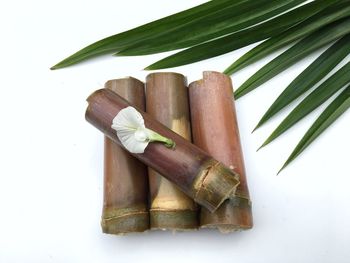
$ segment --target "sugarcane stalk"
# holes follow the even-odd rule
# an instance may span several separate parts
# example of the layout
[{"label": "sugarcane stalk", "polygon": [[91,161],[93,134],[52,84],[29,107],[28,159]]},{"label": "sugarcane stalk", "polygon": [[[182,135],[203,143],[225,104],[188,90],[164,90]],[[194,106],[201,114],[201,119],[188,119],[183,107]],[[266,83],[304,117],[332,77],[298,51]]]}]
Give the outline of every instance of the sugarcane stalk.
[{"label": "sugarcane stalk", "polygon": [[[147,76],[146,83],[146,112],[173,131],[191,142],[190,114],[189,110],[188,91],[186,84],[186,80],[183,75],[175,73],[154,73]],[[175,185],[154,170],[149,168],[148,172],[149,176],[150,204],[150,223],[151,229],[186,230],[198,228],[197,211],[197,207],[194,201],[186,195]]]},{"label": "sugarcane stalk", "polygon": [[[174,183],[184,192],[198,203],[206,207],[211,211],[215,211],[222,203],[226,199],[233,195],[239,182],[237,174],[213,158],[205,152],[168,128],[135,106],[143,118],[145,126],[149,129],[158,133],[175,142],[176,147],[172,149],[165,147],[160,143],[150,143],[143,153],[132,153],[135,157]],[[123,145],[119,139],[115,130],[111,127],[114,119],[121,110],[124,110],[131,105],[124,99],[108,89],[100,89],[88,97],[88,106],[86,112],[86,120],[100,130],[108,137],[120,145]]]},{"label": "sugarcane stalk", "polygon": [[[133,232],[142,232],[149,229],[148,194],[148,188],[147,167],[117,144],[105,136],[104,141],[104,197],[101,224],[104,233],[113,234],[121,234]],[[127,100],[132,104],[137,106],[142,109],[145,109],[145,99],[144,84],[139,80],[132,78],[124,78],[108,81],[105,85],[106,88],[118,94]]]},{"label": "sugarcane stalk", "polygon": [[189,92],[193,139],[194,143],[220,161],[239,175],[240,183],[237,189],[235,196],[225,201],[219,209],[212,213],[207,209],[202,207],[200,217],[200,227],[218,228],[221,232],[228,232],[232,231],[252,228],[253,224],[250,197],[245,172],[243,156],[236,115],[231,79],[226,75],[216,72],[203,72],[203,79],[190,84]]}]

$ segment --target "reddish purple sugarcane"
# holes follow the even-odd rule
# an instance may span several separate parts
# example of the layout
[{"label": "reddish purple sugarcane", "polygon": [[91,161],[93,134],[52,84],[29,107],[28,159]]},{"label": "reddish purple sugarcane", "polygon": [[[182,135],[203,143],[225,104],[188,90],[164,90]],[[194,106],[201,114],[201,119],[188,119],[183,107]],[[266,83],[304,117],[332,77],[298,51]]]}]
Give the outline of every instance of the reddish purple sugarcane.
[{"label": "reddish purple sugarcane", "polygon": [[[226,199],[233,195],[239,182],[237,174],[213,158],[205,152],[168,128],[140,109],[136,108],[142,116],[146,127],[151,130],[171,140],[176,143],[176,147],[172,149],[166,147],[160,143],[150,143],[145,149],[144,153],[132,154],[137,158],[144,163],[161,174],[169,180],[177,185],[180,189],[197,202],[207,208],[211,211],[215,211],[222,203]],[[111,127],[114,119],[120,111],[125,109],[131,105],[124,99],[108,89],[101,89],[89,96],[88,101],[89,105],[86,111],[86,120],[103,132],[107,136],[116,143],[122,145],[115,130]]]}]

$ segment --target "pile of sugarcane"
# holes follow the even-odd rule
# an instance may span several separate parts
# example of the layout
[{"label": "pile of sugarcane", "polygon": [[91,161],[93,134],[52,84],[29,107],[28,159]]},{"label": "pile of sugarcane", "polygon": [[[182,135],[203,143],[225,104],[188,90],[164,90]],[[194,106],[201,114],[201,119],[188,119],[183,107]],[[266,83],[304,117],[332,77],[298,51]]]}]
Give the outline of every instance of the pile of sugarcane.
[{"label": "pile of sugarcane", "polygon": [[[86,119],[106,135],[104,145],[104,199],[101,225],[104,233],[117,234],[136,232],[142,232],[149,229],[176,230],[182,231],[200,228],[217,228],[222,232],[249,229],[253,226],[252,213],[234,104],[231,79],[223,74],[215,72],[204,72],[203,79],[192,83],[187,87],[186,79],[183,75],[175,73],[154,73],[147,76],[145,87],[142,81],[132,78],[111,80],[106,83],[104,88],[93,93],[88,99],[89,105],[86,112]],[[150,133],[149,138],[158,138],[153,140],[139,139],[138,135],[145,131]]]}]

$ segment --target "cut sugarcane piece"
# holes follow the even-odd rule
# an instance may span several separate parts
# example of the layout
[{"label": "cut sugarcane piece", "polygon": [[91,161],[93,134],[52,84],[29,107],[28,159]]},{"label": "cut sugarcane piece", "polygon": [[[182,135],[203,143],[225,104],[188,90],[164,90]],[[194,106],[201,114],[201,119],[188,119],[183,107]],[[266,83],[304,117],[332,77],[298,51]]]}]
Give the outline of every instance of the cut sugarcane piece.
[{"label": "cut sugarcane piece", "polygon": [[[176,148],[167,148],[161,143],[149,143],[143,153],[133,153],[134,156],[178,186],[184,192],[198,203],[205,207],[211,211],[215,211],[225,200],[234,195],[236,188],[239,183],[239,177],[235,172],[231,170],[202,150],[157,121],[150,115],[137,108],[143,120],[145,127],[163,136],[172,140],[176,144]],[[89,122],[115,142],[122,146],[122,142],[119,139],[116,131],[112,126],[114,118],[123,110],[131,106],[127,101],[113,92],[107,89],[101,89],[96,91],[88,97],[88,105],[85,116],[87,121]]]},{"label": "cut sugarcane piece", "polygon": [[[121,234],[135,232],[142,232],[149,229],[148,194],[148,188],[147,167],[117,144],[105,136],[104,145],[104,198],[101,225],[104,233],[113,234]],[[145,99],[144,84],[139,80],[132,78],[109,80],[105,85],[105,88],[110,89],[141,109],[145,109]]]},{"label": "cut sugarcane piece", "polygon": [[231,79],[227,76],[223,74],[215,72],[204,72],[202,80],[196,81],[190,84],[189,92],[191,113],[193,141],[198,146],[209,153],[215,158],[240,175],[240,184],[237,189],[235,197],[232,197],[224,202],[221,207],[213,213],[203,207],[200,216],[200,227],[218,228],[221,232],[226,232],[252,228],[253,224],[252,216],[251,205],[245,172],[243,156],[240,140],[235,108]]},{"label": "cut sugarcane piece", "polygon": [[[147,76],[146,83],[146,112],[176,133],[188,140],[191,141],[190,114],[189,110],[188,91],[186,84],[186,80],[183,75],[175,73],[154,73]],[[197,207],[194,201],[186,195],[175,185],[154,170],[150,168],[149,173],[150,205],[150,223],[151,229],[186,230],[198,228],[197,211]]]}]

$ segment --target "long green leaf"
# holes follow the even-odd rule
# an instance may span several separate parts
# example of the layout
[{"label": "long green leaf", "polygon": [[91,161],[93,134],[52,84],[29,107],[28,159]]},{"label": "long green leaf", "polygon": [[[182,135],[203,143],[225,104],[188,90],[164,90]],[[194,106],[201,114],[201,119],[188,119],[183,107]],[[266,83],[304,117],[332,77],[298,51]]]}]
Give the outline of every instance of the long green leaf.
[{"label": "long green leaf", "polygon": [[350,85],[327,107],[312,125],[305,134],[302,138],[278,173],[279,173],[299,155],[300,155],[302,151],[306,149],[316,138],[342,115],[350,106]]},{"label": "long green leaf", "polygon": [[348,63],[331,76],[311,93],[296,107],[293,110],[281,123],[273,132],[262,145],[259,149],[263,147],[271,142],[295,124],[300,120],[319,106],[328,99],[335,93],[340,89],[350,82],[350,61]]},{"label": "long green leaf", "polygon": [[339,63],[350,53],[350,35],[347,35],[338,41],[329,48],[324,52],[312,63],[300,74],[295,78],[273,103],[266,112],[260,120],[256,126],[254,130],[260,127],[264,124],[284,108],[301,95],[310,89],[323,78]]},{"label": "long green leaf", "polygon": [[[187,31],[179,30],[174,31],[169,37],[164,37],[137,43],[119,52],[115,55],[129,56],[153,54],[187,47],[199,44],[211,39],[225,35],[248,27],[280,14],[287,10],[296,6],[305,1],[306,0],[291,0],[263,1],[259,1],[251,1],[249,6],[248,4],[239,8],[234,8],[231,13],[226,16],[228,17],[217,16],[210,19],[205,19]],[[327,4],[329,5],[329,0]]]},{"label": "long green leaf", "polygon": [[250,28],[234,33],[224,37],[198,45],[174,54],[163,59],[147,67],[146,69],[150,70],[166,68],[179,66],[199,61],[227,53],[228,52],[241,48],[248,45],[265,39],[272,36],[279,35],[285,30],[316,14],[334,2],[321,0],[309,3],[268,21]]},{"label": "long green leaf", "polygon": [[282,34],[278,36],[273,37],[265,41],[259,45],[252,49],[242,56],[227,68],[224,73],[228,74],[232,74],[237,71],[261,59],[287,45],[307,35],[308,35],[326,25],[338,20],[350,16],[350,2],[347,1],[343,3],[343,2],[339,5],[332,6],[299,24],[294,27],[289,29]]},{"label": "long green leaf", "polygon": [[264,66],[243,83],[235,92],[235,98],[237,99],[252,91],[267,81],[313,52],[318,49],[349,33],[350,31],[350,18],[336,22],[320,29],[309,35],[287,50]]},{"label": "long green leaf", "polygon": [[154,21],[132,29],[100,40],[88,46],[77,52],[55,65],[50,69],[56,69],[66,67],[96,56],[104,54],[113,53],[127,46],[146,39],[155,38],[168,33],[178,28],[189,29],[197,21],[207,16],[220,12],[225,13],[227,8],[234,6],[238,8],[250,1],[248,0],[239,0],[235,1],[229,0],[217,0],[215,1],[210,1],[192,8]]}]

